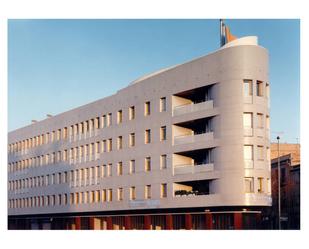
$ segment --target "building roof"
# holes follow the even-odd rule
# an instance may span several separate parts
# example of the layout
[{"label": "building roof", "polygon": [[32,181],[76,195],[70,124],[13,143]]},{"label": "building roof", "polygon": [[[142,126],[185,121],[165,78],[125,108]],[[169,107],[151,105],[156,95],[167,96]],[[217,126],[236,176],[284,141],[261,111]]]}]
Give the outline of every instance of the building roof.
[{"label": "building roof", "polygon": [[[285,160],[282,158],[285,156],[291,155],[291,166],[298,165],[300,164],[300,144],[280,144],[279,149],[279,153],[280,157],[282,157],[280,160]],[[271,146],[271,162],[276,161],[274,160],[278,158],[278,144],[276,143],[272,143]]]}]

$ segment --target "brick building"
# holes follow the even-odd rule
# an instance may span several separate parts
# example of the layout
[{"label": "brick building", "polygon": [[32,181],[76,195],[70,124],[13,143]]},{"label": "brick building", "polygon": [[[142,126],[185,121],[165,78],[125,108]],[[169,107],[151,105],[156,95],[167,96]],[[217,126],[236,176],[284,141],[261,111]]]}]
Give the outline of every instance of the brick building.
[{"label": "brick building", "polygon": [[[281,229],[300,229],[300,144],[280,144],[280,152],[281,196]],[[272,207],[267,211],[269,216],[269,223],[267,228],[274,229],[278,229],[278,161],[278,157],[277,144],[271,144],[271,159],[272,199]]]}]

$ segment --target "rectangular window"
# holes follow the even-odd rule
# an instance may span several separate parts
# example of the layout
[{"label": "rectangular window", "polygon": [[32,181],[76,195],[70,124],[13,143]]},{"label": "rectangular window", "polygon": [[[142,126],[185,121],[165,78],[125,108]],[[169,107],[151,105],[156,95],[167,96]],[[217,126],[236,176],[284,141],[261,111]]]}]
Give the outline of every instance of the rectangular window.
[{"label": "rectangular window", "polygon": [[144,115],[146,116],[150,115],[150,102],[148,101],[149,102],[145,102],[144,111]]},{"label": "rectangular window", "polygon": [[112,113],[109,113],[107,117],[107,126],[111,126],[112,124]]},{"label": "rectangular window", "polygon": [[166,169],[167,167],[167,156],[165,155],[161,155],[160,158],[160,168],[162,169]]},{"label": "rectangular window", "polygon": [[160,112],[165,112],[166,110],[166,97],[162,97],[160,100]]},{"label": "rectangular window", "polygon": [[103,189],[102,192],[102,202],[106,202],[107,198],[107,196],[106,189]]},{"label": "rectangular window", "polygon": [[257,113],[257,127],[259,128],[263,128],[264,127],[263,122],[263,114],[261,113]]},{"label": "rectangular window", "polygon": [[263,187],[264,183],[263,185],[264,178],[260,177],[257,178],[258,182],[258,193],[263,193],[264,191],[264,185]]},{"label": "rectangular window", "polygon": [[253,193],[254,191],[254,178],[252,177],[245,177],[245,192],[248,193]]},{"label": "rectangular window", "polygon": [[61,138],[61,129],[58,129],[57,134],[57,140],[58,142]]},{"label": "rectangular window", "polygon": [[257,81],[256,86],[256,92],[257,96],[263,96],[263,82],[261,81]]},{"label": "rectangular window", "polygon": [[269,131],[270,127],[270,119],[268,115],[266,117],[266,127]]},{"label": "rectangular window", "polygon": [[107,150],[108,152],[112,151],[112,138],[110,138],[109,140],[108,138]]},{"label": "rectangular window", "polygon": [[252,96],[252,89],[253,91],[252,86],[252,80],[244,80],[244,96]]},{"label": "rectangular window", "polygon": [[117,166],[117,173],[119,176],[123,174],[123,166],[122,162],[119,162]]},{"label": "rectangular window", "polygon": [[160,129],[160,141],[162,141],[166,140],[166,126],[162,126]]},{"label": "rectangular window", "polygon": [[267,156],[266,154],[267,161],[270,161],[270,149],[268,146],[266,150],[267,150]]},{"label": "rectangular window", "polygon": [[268,83],[266,83],[266,87],[265,91],[266,93],[266,97],[269,98],[270,96],[270,88]]},{"label": "rectangular window", "polygon": [[118,188],[118,201],[122,201],[123,199],[123,188]]},{"label": "rectangular window", "polygon": [[102,117],[102,128],[108,127],[107,126],[107,117],[108,116],[104,115]]},{"label": "rectangular window", "polygon": [[107,175],[107,167],[108,166],[104,165],[102,167],[102,177],[106,177]]},{"label": "rectangular window", "polygon": [[108,189],[108,193],[107,194],[108,196],[107,201],[110,202],[112,201],[112,189]]},{"label": "rectangular window", "polygon": [[118,124],[122,123],[122,110],[119,110],[117,113],[117,122]]},{"label": "rectangular window", "polygon": [[146,157],[145,160],[145,171],[147,172],[151,171],[151,158],[150,157]]},{"label": "rectangular window", "polygon": [[129,136],[129,146],[131,147],[135,146],[135,133],[131,133]]},{"label": "rectangular window", "polygon": [[244,145],[244,159],[247,160],[253,160],[253,145]]},{"label": "rectangular window", "polygon": [[130,200],[135,200],[136,198],[136,190],[134,186],[132,187],[130,187]]},{"label": "rectangular window", "polygon": [[129,108],[129,120],[131,120],[135,119],[135,108],[136,107],[132,106]]},{"label": "rectangular window", "polygon": [[253,128],[253,113],[244,113],[243,116],[243,122],[244,128]]},{"label": "rectangular window", "polygon": [[135,160],[130,160],[130,174],[134,174],[135,172]]},{"label": "rectangular window", "polygon": [[112,163],[108,164],[107,169],[107,175],[108,177],[112,176],[112,164],[110,164]]},{"label": "rectangular window", "polygon": [[257,146],[257,159],[260,160],[264,160],[264,147],[262,146]]},{"label": "rectangular window", "polygon": [[122,136],[119,136],[117,142],[117,146],[118,150],[122,149],[123,145],[122,141],[123,143]]},{"label": "rectangular window", "polygon": [[146,130],[145,131],[145,144],[149,144],[151,141],[151,133],[150,129]]},{"label": "rectangular window", "polygon": [[151,185],[146,185],[145,188],[145,199],[151,199]]},{"label": "rectangular window", "polygon": [[267,193],[271,193],[271,183],[270,178],[267,178]]},{"label": "rectangular window", "polygon": [[166,198],[167,196],[167,184],[165,183],[163,184],[161,184],[160,195],[161,198]]}]

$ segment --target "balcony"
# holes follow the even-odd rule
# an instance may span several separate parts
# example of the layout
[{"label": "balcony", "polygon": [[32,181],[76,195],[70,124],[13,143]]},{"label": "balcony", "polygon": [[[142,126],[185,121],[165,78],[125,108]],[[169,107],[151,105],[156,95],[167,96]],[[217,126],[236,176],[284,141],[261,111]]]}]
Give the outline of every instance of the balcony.
[{"label": "balcony", "polygon": [[174,137],[174,145],[186,144],[190,143],[194,143],[201,142],[207,140],[213,140],[213,132],[207,132],[209,133],[204,133],[196,135],[182,135]]},{"label": "balcony", "polygon": [[213,109],[213,100],[209,100],[207,101],[195,104],[194,103],[181,105],[179,106],[175,106],[173,110],[173,116],[177,116],[189,113],[206,110]]},{"label": "balcony", "polygon": [[173,183],[173,188],[174,196],[177,197],[190,196],[194,196],[209,195],[211,192],[211,181],[213,180],[198,180],[196,181],[191,181],[177,182]]},{"label": "balcony", "polygon": [[208,164],[190,165],[175,165],[174,168],[174,175],[189,174],[195,174],[200,173],[213,171],[214,169],[214,164],[210,163]]}]

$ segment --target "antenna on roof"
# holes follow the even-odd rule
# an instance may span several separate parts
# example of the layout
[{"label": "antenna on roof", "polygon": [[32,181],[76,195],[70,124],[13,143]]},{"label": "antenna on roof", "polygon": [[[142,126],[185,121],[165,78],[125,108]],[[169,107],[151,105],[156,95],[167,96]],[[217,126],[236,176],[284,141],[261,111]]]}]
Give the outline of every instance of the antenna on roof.
[{"label": "antenna on roof", "polygon": [[224,27],[223,19],[220,19],[220,47],[224,46],[225,45],[224,32],[225,32]]}]

